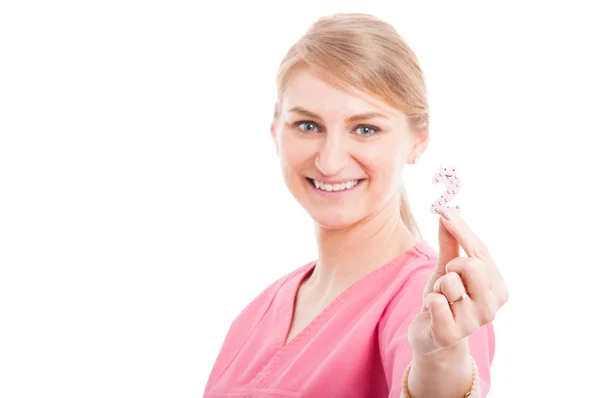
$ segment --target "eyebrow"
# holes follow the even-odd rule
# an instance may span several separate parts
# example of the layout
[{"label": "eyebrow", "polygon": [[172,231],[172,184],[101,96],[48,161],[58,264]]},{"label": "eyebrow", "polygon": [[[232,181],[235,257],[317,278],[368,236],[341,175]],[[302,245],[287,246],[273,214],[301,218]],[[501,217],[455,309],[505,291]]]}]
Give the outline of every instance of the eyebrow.
[{"label": "eyebrow", "polygon": [[[384,114],[376,112],[367,112],[365,113],[357,114],[349,117],[345,119],[345,123],[351,123],[360,120],[364,120],[374,118],[381,118],[388,119],[388,117]],[[301,114],[315,119],[322,120],[320,116],[315,113],[298,106],[289,109],[288,112],[293,112]]]}]

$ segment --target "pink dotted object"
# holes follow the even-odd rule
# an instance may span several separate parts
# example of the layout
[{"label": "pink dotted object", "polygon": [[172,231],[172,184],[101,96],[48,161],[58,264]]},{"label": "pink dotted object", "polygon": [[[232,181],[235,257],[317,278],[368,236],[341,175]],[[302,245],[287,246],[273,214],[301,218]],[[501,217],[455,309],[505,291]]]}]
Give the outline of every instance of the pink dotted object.
[{"label": "pink dotted object", "polygon": [[448,203],[453,200],[460,191],[462,184],[460,179],[456,174],[456,168],[441,165],[438,173],[433,176],[432,181],[433,184],[444,183],[444,191],[440,197],[433,202],[430,208],[431,213],[439,214],[442,208],[450,209],[454,211],[460,211],[459,205],[449,206]]}]

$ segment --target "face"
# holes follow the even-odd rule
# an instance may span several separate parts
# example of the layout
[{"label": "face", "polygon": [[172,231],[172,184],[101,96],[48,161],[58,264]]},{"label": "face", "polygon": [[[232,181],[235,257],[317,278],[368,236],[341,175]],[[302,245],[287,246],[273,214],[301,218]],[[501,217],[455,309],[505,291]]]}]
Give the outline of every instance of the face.
[{"label": "face", "polygon": [[444,175],[449,178],[456,175],[456,168],[454,167],[443,165],[441,165],[440,168],[440,174]]},{"label": "face", "polygon": [[405,114],[370,95],[354,90],[346,92],[334,87],[308,70],[297,71],[289,81],[282,98],[281,113],[271,126],[271,131],[279,156],[285,182],[292,194],[317,223],[326,228],[337,229],[346,227],[383,210],[388,206],[399,206],[399,198],[402,188],[402,172],[405,163],[410,162],[424,151],[428,138],[422,133],[418,135],[409,130],[408,121]]}]

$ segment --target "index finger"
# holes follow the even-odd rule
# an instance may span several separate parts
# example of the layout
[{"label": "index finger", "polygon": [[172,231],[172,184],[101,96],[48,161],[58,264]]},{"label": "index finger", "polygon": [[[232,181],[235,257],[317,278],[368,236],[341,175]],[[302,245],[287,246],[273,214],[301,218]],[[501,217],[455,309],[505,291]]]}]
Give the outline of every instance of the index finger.
[{"label": "index finger", "polygon": [[440,217],[446,228],[456,239],[465,252],[470,257],[474,257],[483,260],[487,259],[489,255],[487,248],[477,235],[472,230],[466,223],[458,211],[451,209],[444,209],[450,215],[451,219],[444,217]]}]

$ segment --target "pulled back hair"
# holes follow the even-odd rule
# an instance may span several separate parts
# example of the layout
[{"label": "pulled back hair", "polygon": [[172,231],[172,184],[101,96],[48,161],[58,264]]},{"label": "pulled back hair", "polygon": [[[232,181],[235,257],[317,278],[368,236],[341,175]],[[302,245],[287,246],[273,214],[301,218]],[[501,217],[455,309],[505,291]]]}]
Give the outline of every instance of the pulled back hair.
[{"label": "pulled back hair", "polygon": [[[310,26],[308,30],[288,51],[281,63],[277,76],[277,101],[274,112],[274,119],[279,117],[282,97],[287,83],[294,72],[303,69],[309,69],[317,72],[322,78],[341,90],[346,90],[350,87],[373,95],[406,114],[410,129],[416,133],[427,132],[429,128],[429,111],[426,88],[423,74],[415,54],[408,46],[392,25],[372,15],[357,13],[339,13],[320,18]],[[409,204],[405,188],[402,188],[400,214],[403,221],[416,239],[421,240],[421,235]]]}]

